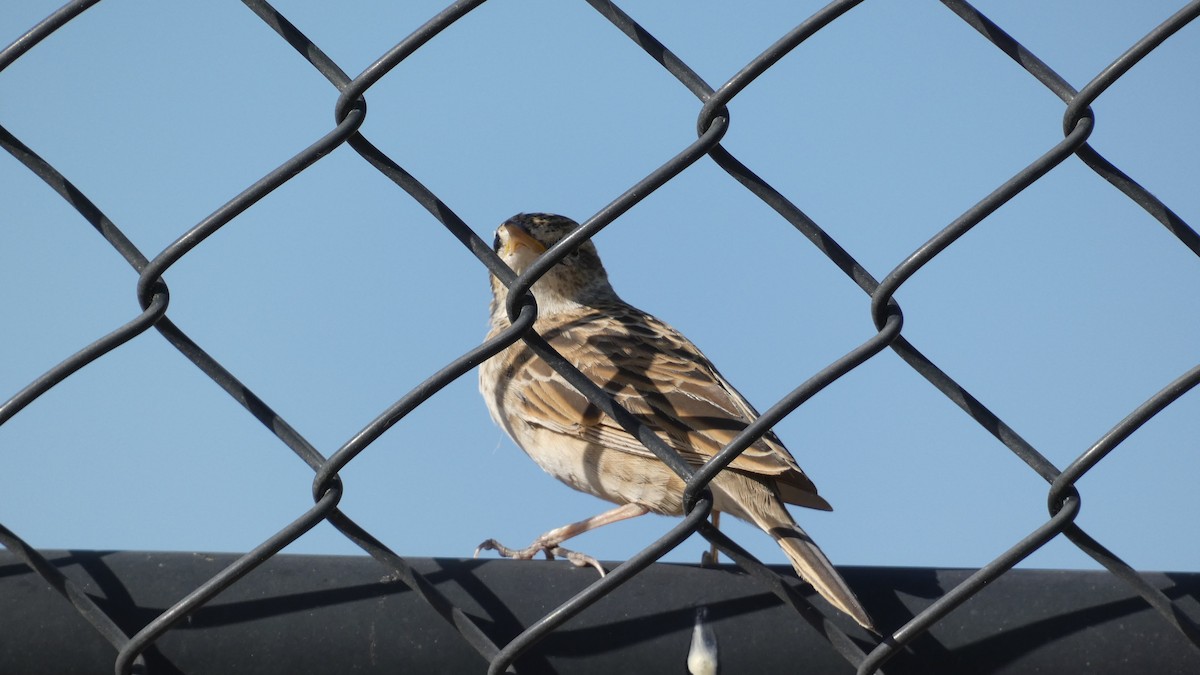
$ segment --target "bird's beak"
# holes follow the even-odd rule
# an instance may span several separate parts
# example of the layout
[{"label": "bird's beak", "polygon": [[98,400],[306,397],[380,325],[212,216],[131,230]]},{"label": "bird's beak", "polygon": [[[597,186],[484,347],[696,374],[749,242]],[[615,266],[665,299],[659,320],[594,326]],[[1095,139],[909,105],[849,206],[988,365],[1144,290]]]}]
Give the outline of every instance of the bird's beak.
[{"label": "bird's beak", "polygon": [[501,248],[499,252],[502,258],[507,258],[521,248],[528,249],[538,256],[546,250],[545,246],[535,239],[523,228],[517,225],[509,224],[502,224],[498,230],[498,235],[501,241]]}]

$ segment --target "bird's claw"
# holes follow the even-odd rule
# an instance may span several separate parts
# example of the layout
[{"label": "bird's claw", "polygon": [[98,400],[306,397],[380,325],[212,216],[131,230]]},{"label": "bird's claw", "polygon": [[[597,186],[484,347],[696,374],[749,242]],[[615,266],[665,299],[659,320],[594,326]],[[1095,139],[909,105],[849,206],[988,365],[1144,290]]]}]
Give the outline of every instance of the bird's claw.
[{"label": "bird's claw", "polygon": [[602,577],[606,575],[606,571],[597,559],[591,556],[567,549],[550,542],[538,541],[524,549],[510,549],[492,538],[481,543],[475,550],[473,557],[478,558],[480,553],[485,550],[494,550],[502,557],[511,559],[524,560],[532,559],[540,552],[544,554],[548,560],[553,560],[557,556],[570,562],[577,567],[583,567],[590,566],[596,569]]},{"label": "bird's claw", "polygon": [[606,575],[606,571],[597,559],[589,555],[566,549],[556,545],[553,549],[547,549],[547,556],[557,555],[567,560],[577,567],[583,567],[590,566],[597,570],[602,578]]},{"label": "bird's claw", "polygon": [[537,553],[537,549],[533,547],[521,550],[511,549],[505,546],[494,539],[488,539],[484,541],[475,549],[473,557],[478,558],[481,552],[487,550],[495,550],[502,557],[516,559],[530,559]]}]

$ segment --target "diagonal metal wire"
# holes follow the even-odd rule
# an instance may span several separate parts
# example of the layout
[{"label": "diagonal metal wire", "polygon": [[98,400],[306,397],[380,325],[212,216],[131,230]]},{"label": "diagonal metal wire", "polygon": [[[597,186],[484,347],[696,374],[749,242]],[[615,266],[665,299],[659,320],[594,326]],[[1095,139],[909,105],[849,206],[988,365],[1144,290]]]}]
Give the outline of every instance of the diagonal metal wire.
[{"label": "diagonal metal wire", "polygon": [[[1074,156],[1148,212],[1192,252],[1200,257],[1200,236],[1181,217],[1087,144],[1095,124],[1091,104],[1140,60],[1200,15],[1200,0],[1189,3],[1141,39],[1078,91],[1006,32],[964,0],[941,0],[949,9],[1064,101],[1063,138],[916,249],[879,281],[828,233],[783,194],[720,145],[731,124],[730,106],[750,83],[795,51],[803,42],[859,5],[861,0],[835,0],[790,30],[716,89],[610,0],[587,0],[594,9],[698,98],[697,137],[591,217],[517,277],[451,207],[359,132],[367,114],[366,93],[395,67],[484,1],[454,1],[352,78],[266,0],[242,0],[247,7],[335,87],[334,127],[188,230],[155,257],[148,259],[88,197],[30,148],[0,126],[0,145],[68,202],[138,273],[135,290],[143,311],[54,366],[0,405],[1,425],[53,387],[152,327],[313,470],[313,506],[129,636],[85,593],[15,533],[0,525],[0,542],[60,593],[117,650],[116,673],[145,672],[147,651],[173,627],[321,522],[329,522],[425,600],[487,663],[489,673],[513,672],[520,656],[698,531],[784,602],[860,673],[876,673],[893,656],[1022,560],[1061,534],[1134,590],[1183,636],[1200,648],[1200,628],[1147,579],[1075,524],[1082,502],[1075,483],[1151,419],[1200,383],[1200,366],[1188,370],[1130,413],[1062,471],[902,335],[903,315],[894,295],[909,279],[1025,189]],[[477,261],[509,287],[510,328],[437,369],[327,457],[167,317],[170,299],[164,276],[173,265],[229,225],[255,203],[345,143],[430,213]],[[538,307],[529,289],[548,269],[684,170],[707,158],[771,208],[869,296],[869,314],[877,333],[812,375],[767,410],[704,466],[693,468],[532,330]],[[452,603],[406,561],[339,510],[343,489],[337,474],[387,431],[449,383],[520,339],[592,402],[638,438],[686,481],[684,518],[634,556],[512,637],[487,635],[477,619]],[[818,392],[889,348],[1048,483],[1048,520],[866,651],[783,580],[706,520],[713,506],[708,484],[749,446]],[[68,2],[0,52],[1,71],[99,0]]]}]

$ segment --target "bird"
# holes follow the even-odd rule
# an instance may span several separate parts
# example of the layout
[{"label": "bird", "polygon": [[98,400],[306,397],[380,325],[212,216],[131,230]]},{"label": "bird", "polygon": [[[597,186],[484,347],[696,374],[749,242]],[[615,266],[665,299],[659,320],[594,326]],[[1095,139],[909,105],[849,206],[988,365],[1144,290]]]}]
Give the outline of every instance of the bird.
[{"label": "bird", "polygon": [[[694,467],[712,457],[760,415],[690,340],[665,322],[623,301],[613,288],[593,242],[589,238],[542,275],[531,287],[538,311],[532,329],[594,383]],[[594,558],[561,547],[563,541],[601,526],[649,513],[682,516],[685,482],[642,443],[592,403],[520,339],[479,365],[479,388],[492,418],[539,467],[570,487],[618,505],[591,518],[550,530],[523,549],[511,549],[490,538],[475,551],[494,550],[504,557],[528,560],[540,553],[605,570]],[[773,431],[760,437],[711,480],[714,514],[723,512],[759,527],[778,543],[798,575],[830,603],[865,628],[875,631],[870,616],[828,558],[791,516],[785,503],[826,511],[833,510]],[[523,272],[545,251],[579,227],[573,219],[548,213],[521,213],[505,221],[497,229],[492,249],[517,275]],[[490,339],[509,327],[506,286],[491,274]]]}]

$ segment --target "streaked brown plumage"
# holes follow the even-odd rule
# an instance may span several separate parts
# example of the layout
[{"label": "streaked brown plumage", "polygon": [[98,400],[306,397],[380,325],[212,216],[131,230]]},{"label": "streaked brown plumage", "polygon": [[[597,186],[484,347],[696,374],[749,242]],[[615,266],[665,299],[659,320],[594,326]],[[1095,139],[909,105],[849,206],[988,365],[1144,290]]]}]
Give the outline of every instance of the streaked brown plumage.
[{"label": "streaked brown plumage", "polygon": [[[612,288],[593,244],[588,241],[546,273],[532,288],[540,312],[533,328],[580,370],[693,465],[701,465],[759,415],[689,340],[670,326],[622,301]],[[521,340],[480,366],[480,387],[492,417],[542,469],[574,488],[623,506],[591,519],[549,531],[525,550],[513,551],[490,540],[482,545],[512,557],[527,558],[541,551],[566,555],[578,564],[597,564],[593,559],[561,549],[560,542],[595,527],[648,512],[681,516],[684,482],[640,442],[592,404],[531,351]],[[868,628],[872,626],[869,616],[824,554],[795,523],[783,504],[787,503],[828,511],[830,507],[773,432],[767,434],[748,448],[713,480],[714,508],[756,525],[776,539],[799,575],[834,605]],[[548,214],[520,214],[503,223],[496,234],[496,251],[517,274],[578,225],[572,219]],[[507,288],[492,276],[491,336],[509,326],[506,310]]]}]

